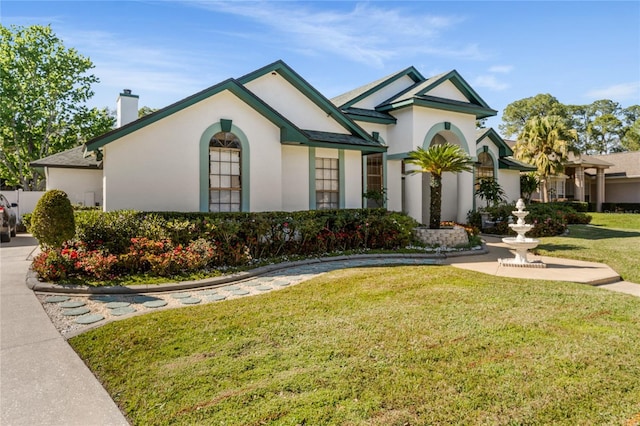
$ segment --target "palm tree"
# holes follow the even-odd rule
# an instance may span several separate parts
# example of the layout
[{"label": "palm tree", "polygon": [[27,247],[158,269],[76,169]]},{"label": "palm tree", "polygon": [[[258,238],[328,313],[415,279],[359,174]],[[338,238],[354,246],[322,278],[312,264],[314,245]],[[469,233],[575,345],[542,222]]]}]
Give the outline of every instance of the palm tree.
[{"label": "palm tree", "polygon": [[564,119],[558,116],[550,116],[542,117],[533,117],[526,122],[514,148],[514,154],[517,159],[522,160],[537,167],[537,174],[540,178],[541,190],[544,202],[548,202],[548,180],[549,176],[562,172],[569,152],[576,152],[573,143],[577,136],[576,131],[568,128]]},{"label": "palm tree", "polygon": [[416,151],[411,151],[408,155],[407,163],[415,165],[420,169],[411,171],[408,173],[431,173],[430,194],[430,213],[429,228],[434,229],[440,229],[442,186],[442,173],[447,172],[458,173],[464,171],[471,171],[473,162],[470,156],[459,146],[447,143],[433,145],[426,149],[418,147]]}]

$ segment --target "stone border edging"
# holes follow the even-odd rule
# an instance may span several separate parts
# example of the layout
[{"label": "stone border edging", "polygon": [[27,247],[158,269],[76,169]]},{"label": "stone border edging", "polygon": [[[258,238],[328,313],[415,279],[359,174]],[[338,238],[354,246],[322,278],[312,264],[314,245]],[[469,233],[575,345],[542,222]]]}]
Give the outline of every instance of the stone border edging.
[{"label": "stone border edging", "polygon": [[331,257],[315,258],[298,261],[280,263],[263,266],[249,270],[223,276],[194,281],[174,282],[159,284],[147,284],[127,286],[103,286],[99,287],[62,285],[40,281],[35,272],[30,267],[26,277],[26,284],[28,288],[34,291],[53,293],[82,294],[117,294],[156,293],[219,286],[233,282],[241,281],[275,271],[312,264],[373,258],[382,259],[387,258],[396,259],[400,258],[415,259],[439,259],[443,260],[449,257],[455,257],[488,254],[487,246],[483,243],[481,249],[429,254],[411,253],[367,254],[345,255]]}]

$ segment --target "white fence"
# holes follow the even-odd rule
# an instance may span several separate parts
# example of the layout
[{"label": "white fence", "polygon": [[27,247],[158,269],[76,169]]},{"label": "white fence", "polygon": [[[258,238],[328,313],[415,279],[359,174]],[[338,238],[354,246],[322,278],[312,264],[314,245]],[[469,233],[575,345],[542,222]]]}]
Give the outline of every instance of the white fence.
[{"label": "white fence", "polygon": [[6,197],[9,202],[18,204],[17,211],[18,217],[18,221],[22,223],[22,215],[32,212],[41,196],[46,192],[44,191],[31,191],[16,190],[12,191],[0,191],[0,193]]}]

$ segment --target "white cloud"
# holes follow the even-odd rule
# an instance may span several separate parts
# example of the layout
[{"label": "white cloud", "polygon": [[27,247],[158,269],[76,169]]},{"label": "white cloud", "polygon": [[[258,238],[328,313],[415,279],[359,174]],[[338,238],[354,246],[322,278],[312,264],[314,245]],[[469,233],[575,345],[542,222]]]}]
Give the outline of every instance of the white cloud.
[{"label": "white cloud", "polygon": [[628,100],[635,102],[640,102],[640,81],[635,82],[623,83],[603,88],[590,90],[586,93],[585,97],[595,100],[604,99],[608,99],[617,101]]},{"label": "white cloud", "polygon": [[476,77],[473,83],[473,87],[483,87],[492,90],[496,91],[500,91],[508,89],[511,86],[507,83],[499,81],[494,75],[481,75]]},{"label": "white cloud", "polygon": [[485,57],[477,45],[452,46],[439,38],[446,31],[452,29],[464,20],[460,17],[417,14],[406,8],[378,7],[369,3],[359,3],[349,10],[322,10],[314,9],[308,3],[286,2],[203,2],[189,3],[219,13],[225,13],[243,17],[259,24],[262,37],[277,38],[281,45],[284,40],[288,48],[300,52],[307,52],[311,55],[324,52],[344,57],[353,61],[381,67],[390,59],[411,54],[430,54],[439,56],[477,59]]},{"label": "white cloud", "polygon": [[509,73],[515,68],[511,65],[497,65],[489,68],[489,72],[494,73],[501,73],[505,74]]}]

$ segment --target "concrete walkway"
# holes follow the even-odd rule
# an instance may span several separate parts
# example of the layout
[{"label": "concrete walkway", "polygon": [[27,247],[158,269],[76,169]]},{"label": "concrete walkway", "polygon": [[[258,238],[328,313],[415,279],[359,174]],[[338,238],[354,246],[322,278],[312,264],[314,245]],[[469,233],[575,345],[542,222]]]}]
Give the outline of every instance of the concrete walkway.
[{"label": "concrete walkway", "polygon": [[25,284],[25,275],[30,264],[28,258],[37,243],[29,236],[20,234],[10,242],[0,246],[0,425],[7,426],[27,425],[31,426],[46,425],[128,425],[127,420],[95,377],[52,324],[35,295]]},{"label": "concrete walkway", "polygon": [[[37,296],[24,284],[30,262],[29,257],[37,243],[30,236],[22,234],[0,248],[0,332],[1,342],[0,365],[0,425],[126,425],[127,421],[101,385],[53,325]],[[338,258],[320,262],[291,265],[287,268],[272,271],[260,277],[238,276],[225,282],[206,296],[204,289],[193,289],[189,297],[199,290],[203,299],[219,296],[250,295],[273,289],[302,281],[329,270],[353,266],[375,266],[387,263],[444,264],[497,276],[577,282],[640,296],[640,285],[620,281],[618,274],[606,265],[548,257],[533,257],[533,260],[543,260],[547,268],[524,268],[499,265],[498,259],[514,257],[508,248],[497,238],[486,237],[488,251],[483,254],[471,256],[448,256],[435,259],[385,259],[381,256],[364,259],[356,257]],[[162,286],[163,290],[175,292],[162,297],[177,298],[176,291],[185,292],[184,284]]]}]

